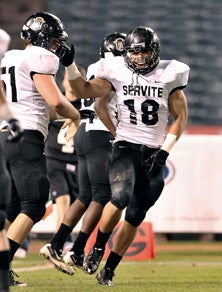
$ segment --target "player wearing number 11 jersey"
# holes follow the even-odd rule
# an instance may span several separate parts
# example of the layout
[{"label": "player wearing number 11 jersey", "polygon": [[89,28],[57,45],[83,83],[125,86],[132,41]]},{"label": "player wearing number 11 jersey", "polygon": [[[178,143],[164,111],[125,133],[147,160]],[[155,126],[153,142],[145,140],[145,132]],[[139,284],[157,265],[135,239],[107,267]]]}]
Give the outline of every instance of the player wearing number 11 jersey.
[{"label": "player wearing number 11 jersey", "polygon": [[[124,45],[125,53],[124,57],[117,57],[111,61],[107,59],[101,60],[95,79],[87,82],[82,79],[74,63],[70,62],[66,69],[68,74],[70,84],[79,98],[105,96],[115,89],[117,99],[118,121],[110,171],[110,179],[112,196],[110,201],[104,208],[95,244],[87,258],[86,271],[94,273],[97,269],[104,253],[105,245],[114,228],[121,218],[122,210],[126,208],[125,217],[116,235],[112,249],[104,267],[96,277],[97,281],[102,284],[111,286],[115,269],[135,237],[137,228],[144,219],[148,210],[158,199],[164,186],[163,171],[169,152],[181,135],[185,127],[187,119],[187,104],[185,95],[183,91],[188,82],[189,66],[176,60],[160,60],[159,54],[160,48],[160,42],[157,34],[152,29],[145,27],[136,27],[127,34]],[[172,124],[168,125],[169,116],[172,116]]]}]

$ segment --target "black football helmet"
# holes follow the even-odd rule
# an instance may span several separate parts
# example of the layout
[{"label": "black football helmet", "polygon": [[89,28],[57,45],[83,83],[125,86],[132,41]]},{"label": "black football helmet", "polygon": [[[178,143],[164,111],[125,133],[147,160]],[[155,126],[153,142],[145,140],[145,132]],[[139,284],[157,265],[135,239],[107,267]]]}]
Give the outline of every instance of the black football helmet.
[{"label": "black football helmet", "polygon": [[[160,49],[160,43],[158,35],[152,29],[147,27],[139,26],[130,31],[127,35],[125,39],[124,46],[125,54],[124,56],[126,64],[137,73],[144,75],[152,71],[158,64],[160,59],[159,55]],[[140,64],[139,65],[136,58],[131,58],[131,53],[145,52],[151,50],[153,53],[151,57],[143,58],[143,63],[141,67],[141,59],[139,60]]]},{"label": "black football helmet", "polygon": [[101,58],[105,58],[106,56],[107,55],[111,53],[114,56],[119,56],[123,55],[124,50],[123,43],[125,39],[126,35],[126,34],[118,32],[114,32],[114,33],[107,35],[103,40],[101,44],[99,53]]},{"label": "black football helmet", "polygon": [[50,38],[58,38],[59,40],[60,50],[54,51],[53,52],[57,54],[57,51],[63,53],[62,47],[64,47],[64,51],[68,46],[63,42],[68,39],[68,35],[64,29],[62,21],[56,16],[50,13],[46,12],[39,12],[30,16],[25,22],[22,28],[21,34],[21,38],[26,42],[36,46],[42,47],[46,49],[51,51],[49,43]]}]

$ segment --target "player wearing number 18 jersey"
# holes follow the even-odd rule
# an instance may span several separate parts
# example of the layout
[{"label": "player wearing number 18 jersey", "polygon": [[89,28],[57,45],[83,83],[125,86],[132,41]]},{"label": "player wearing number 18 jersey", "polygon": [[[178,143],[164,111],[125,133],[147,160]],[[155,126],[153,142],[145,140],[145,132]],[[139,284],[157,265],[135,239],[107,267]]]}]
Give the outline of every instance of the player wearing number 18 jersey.
[{"label": "player wearing number 18 jersey", "polygon": [[[115,89],[117,99],[118,121],[110,171],[110,179],[112,196],[110,201],[104,208],[95,244],[91,252],[91,262],[94,263],[92,273],[96,271],[102,258],[101,253],[97,256],[96,250],[104,251],[105,245],[115,226],[121,218],[122,210],[126,208],[125,217],[116,235],[112,249],[104,267],[96,277],[97,281],[102,284],[111,286],[115,268],[117,267],[126,251],[134,239],[137,228],[144,219],[148,210],[158,199],[164,186],[163,171],[169,152],[181,135],[185,127],[187,119],[187,104],[185,95],[183,91],[188,82],[189,66],[176,60],[160,60],[159,54],[160,48],[160,42],[157,34],[152,29],[145,27],[136,27],[127,34],[124,44],[125,53],[124,57],[117,57],[111,61],[107,59],[101,60],[95,80],[87,82],[82,80],[74,62],[66,68],[70,83],[79,98],[105,96]],[[172,124],[168,125],[169,116],[172,116]]]},{"label": "player wearing number 18 jersey", "polygon": [[[146,76],[139,74],[133,74],[131,70],[124,66],[124,58],[117,58],[109,63],[104,61],[103,67],[102,74],[98,73],[97,77],[105,78],[110,81],[116,90],[117,105],[118,111],[119,121],[116,133],[116,137],[115,141],[127,141],[132,143],[141,144],[151,148],[159,148],[163,143],[165,139],[169,113],[168,100],[169,95],[174,89],[183,88],[187,84],[188,72],[188,66],[175,60],[165,61],[160,61],[157,67],[150,73]],[[115,78],[113,77],[115,73]]]}]

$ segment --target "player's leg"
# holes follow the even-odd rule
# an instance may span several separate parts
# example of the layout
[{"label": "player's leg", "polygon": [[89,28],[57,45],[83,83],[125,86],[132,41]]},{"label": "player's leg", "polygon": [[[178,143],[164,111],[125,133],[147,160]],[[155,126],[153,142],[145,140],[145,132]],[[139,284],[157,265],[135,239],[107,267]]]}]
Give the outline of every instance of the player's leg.
[{"label": "player's leg", "polygon": [[[68,235],[70,235],[73,229],[77,224],[81,218],[88,206],[91,200],[91,187],[90,182],[88,177],[87,166],[87,162],[85,157],[82,153],[81,147],[78,147],[79,143],[76,143],[76,150],[78,158],[78,173],[79,191],[79,195],[85,199],[84,200],[77,198],[71,205],[67,210],[64,215],[63,220],[58,230],[50,242],[50,243],[42,247],[40,251],[40,255],[42,255],[47,258],[55,258],[60,261],[64,262],[63,254],[62,256],[61,252],[62,248],[66,239]],[[71,269],[74,273],[73,269],[66,264],[64,272],[68,272],[67,268]]]},{"label": "player's leg", "polygon": [[96,241],[86,260],[86,266],[85,270],[89,273],[94,273],[98,268],[99,264],[101,261],[105,250],[105,246],[114,228],[119,221],[123,210],[128,204],[132,193],[133,193],[134,181],[134,168],[132,160],[132,153],[131,149],[125,148],[119,148],[120,143],[116,143],[114,147],[113,154],[113,159],[110,170],[110,179],[112,194],[111,200],[105,207],[103,211],[97,236]]},{"label": "player's leg", "polygon": [[[108,132],[104,131],[93,130],[86,133],[85,136],[87,137],[88,145],[87,149],[85,149],[85,153],[87,160],[87,164],[88,174],[90,181],[92,192],[92,200],[89,205],[87,209],[83,218],[81,229],[77,237],[72,250],[74,255],[84,255],[84,250],[88,239],[90,235],[97,225],[101,217],[102,212],[105,205],[109,200],[111,196],[111,192],[110,188],[109,177],[110,162],[112,150],[112,146],[110,142],[114,137]],[[87,262],[88,257],[86,257],[84,263],[84,268],[86,268],[88,261]]]},{"label": "player's leg", "polygon": [[[139,156],[134,162],[136,178],[133,195],[126,209],[125,219],[118,230],[116,235],[112,249],[108,257],[104,267],[96,276],[97,281],[101,284],[111,286],[113,285],[112,279],[114,275],[114,271],[119,264],[122,258],[132,242],[136,234],[137,228],[143,221],[145,217],[148,210],[152,207],[159,197],[162,191],[163,187],[163,174],[161,170],[156,177],[151,177],[144,172],[142,161],[141,162]],[[135,163],[135,161],[140,161],[140,163]]]},{"label": "player's leg", "polygon": [[[76,210],[73,210],[73,214],[77,214],[75,216],[77,219],[77,215],[80,214],[80,206],[85,208],[81,210],[86,213],[83,218],[83,223],[80,231],[78,234],[73,246],[69,251],[63,258],[64,262],[79,267],[83,267],[84,253],[84,249],[89,236],[97,224],[101,214],[103,206],[96,202],[92,202],[92,194],[91,187],[92,183],[90,175],[90,163],[87,157],[84,160],[80,159],[78,163],[79,171],[79,196],[75,203],[76,207]],[[76,221],[75,226],[80,220]],[[78,207],[77,205],[78,201]]]},{"label": "player's leg", "polygon": [[113,286],[113,284],[112,280],[114,276],[114,271],[120,262],[122,260],[123,256],[133,241],[135,237],[137,229],[137,227],[133,226],[126,221],[124,220],[121,225],[116,234],[115,239],[114,245],[111,252],[110,253],[104,267],[96,276],[97,282],[103,285]]},{"label": "player's leg", "polygon": [[[112,279],[113,279],[115,269],[116,269],[125,253],[133,241],[136,235],[137,227],[142,221],[146,212],[142,204],[141,205],[137,199],[135,192],[134,195],[131,199],[129,204],[126,209],[125,220],[121,224],[115,236],[112,249],[108,257],[104,267],[96,276],[97,281],[101,284],[111,286],[113,285]],[[144,204],[146,204],[146,200],[144,200]]]},{"label": "player's leg", "polygon": [[11,181],[8,173],[5,166],[5,162],[0,151],[0,205],[0,291],[4,292],[8,292],[9,290],[9,243],[6,234],[5,226],[6,210],[6,206],[7,206],[11,191]]},{"label": "player's leg", "polygon": [[[89,203],[88,207],[83,218],[81,229],[70,252],[63,257],[64,261],[78,266],[82,266],[84,257],[84,248],[91,233],[98,223],[104,206],[109,199],[111,194],[109,182],[109,167],[112,148],[110,141],[113,137],[109,132],[93,130],[93,131],[84,132],[82,136],[84,143],[81,148],[86,158],[87,170],[90,186],[91,200],[88,201],[87,189],[83,192],[84,188],[82,186],[85,182],[84,177],[80,174],[79,180],[80,184],[80,191],[79,198],[84,204]],[[79,152],[77,147],[77,153]]]},{"label": "player's leg", "polygon": [[12,262],[15,253],[21,244],[26,238],[34,224],[41,220],[45,212],[45,204],[48,199],[49,189],[49,184],[47,176],[44,152],[44,137],[39,131],[25,131],[22,139],[16,144],[12,144],[7,145],[7,160],[10,167],[10,172],[13,178],[13,181],[15,185],[17,193],[13,192],[12,197],[12,203],[19,198],[19,204],[20,210],[18,215],[18,210],[9,206],[8,213],[8,221],[11,222],[7,232],[7,237],[9,238],[10,246],[10,262]]},{"label": "player's leg", "polygon": [[[61,224],[58,230],[50,242],[55,249],[62,249],[64,242],[64,241],[67,237],[72,231],[83,215],[88,206],[88,205],[91,200],[91,189],[87,171],[87,162],[85,158],[81,156],[79,159],[78,165],[79,189],[81,200],[78,198],[72,203],[65,213]],[[81,198],[85,198],[84,200]]]},{"label": "player's leg", "polygon": [[53,262],[56,268],[68,274],[74,274],[74,270],[68,264],[64,263],[62,251],[65,242],[67,237],[70,235],[74,227],[79,221],[84,213],[86,209],[86,206],[78,199],[76,199],[70,206],[66,211],[64,215],[63,220],[58,230],[55,234],[50,242],[42,247],[40,250],[40,255],[42,255]]},{"label": "player's leg", "polygon": [[[94,138],[104,142],[105,145],[99,147],[96,145],[92,147],[95,151],[90,151],[87,156],[88,166],[88,170],[92,191],[92,200],[89,205],[85,213],[82,224],[81,228],[81,232],[90,235],[98,223],[102,213],[104,207],[109,200],[111,196],[111,192],[109,180],[110,160],[111,156],[111,152],[110,137],[110,133],[103,132],[98,138],[97,136]],[[86,244],[82,245],[82,249],[84,249],[85,245]],[[103,141],[107,141],[107,144]],[[99,131],[93,131],[96,132],[101,132]]]},{"label": "player's leg", "polygon": [[57,231],[63,220],[65,212],[66,212],[70,205],[70,195],[68,194],[63,194],[55,199],[56,207],[56,220],[57,218],[56,225],[56,231]]},{"label": "player's leg", "polygon": [[16,252],[15,255],[16,258],[26,258],[28,254],[30,243],[31,238],[31,234],[29,232],[29,234],[26,238],[22,243]]},{"label": "player's leg", "polygon": [[69,190],[66,178],[66,168],[65,170],[66,163],[65,163],[61,161],[49,158],[46,158],[47,166],[47,171],[50,184],[50,200],[54,203],[56,204],[56,231],[57,231],[63,219],[65,211],[67,210],[70,205],[71,199],[70,200]]},{"label": "player's leg", "polygon": [[[55,233],[57,232],[63,220],[65,212],[67,211],[73,201],[71,192],[69,184],[69,180],[74,179],[71,175],[69,177],[69,171],[67,170],[66,163],[60,160],[51,159],[47,157],[46,162],[47,160],[47,171],[50,183],[50,199],[53,203],[56,208],[56,226]],[[63,250],[64,245],[67,241],[72,242],[71,235],[70,233],[67,238],[61,237],[61,241],[57,248],[58,252],[60,249]],[[76,168],[73,164],[73,166],[74,172]]]}]

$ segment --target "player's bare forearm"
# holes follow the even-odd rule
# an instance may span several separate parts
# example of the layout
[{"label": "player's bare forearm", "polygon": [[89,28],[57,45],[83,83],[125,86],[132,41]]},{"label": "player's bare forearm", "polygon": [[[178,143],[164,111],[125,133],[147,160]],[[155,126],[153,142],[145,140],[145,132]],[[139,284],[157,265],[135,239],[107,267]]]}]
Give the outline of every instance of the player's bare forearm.
[{"label": "player's bare forearm", "polygon": [[182,90],[177,90],[170,96],[169,101],[169,106],[170,112],[174,119],[174,121],[170,127],[169,132],[170,133],[176,135],[177,139],[178,140],[185,128],[187,123],[188,113],[186,97]]},{"label": "player's bare forearm", "polygon": [[90,81],[86,81],[85,79],[80,76],[76,79],[72,80],[69,80],[70,85],[77,98],[81,99],[82,98],[89,98],[94,97],[92,98],[102,97],[110,94],[112,90],[112,86],[109,82],[105,80],[100,78],[96,78]]}]

